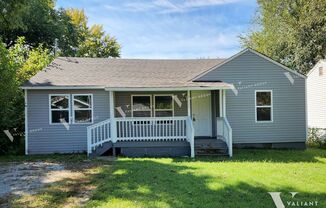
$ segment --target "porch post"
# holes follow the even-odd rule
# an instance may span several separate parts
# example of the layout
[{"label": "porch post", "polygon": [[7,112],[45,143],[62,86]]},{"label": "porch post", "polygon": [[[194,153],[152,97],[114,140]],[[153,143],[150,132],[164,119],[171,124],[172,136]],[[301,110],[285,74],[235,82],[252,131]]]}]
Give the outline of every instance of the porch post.
[{"label": "porch post", "polygon": [[109,102],[110,116],[110,120],[111,134],[111,138],[113,143],[115,143],[117,139],[117,131],[116,122],[114,114],[114,93],[113,91],[109,91]]},{"label": "porch post", "polygon": [[187,93],[187,104],[188,112],[188,116],[191,117],[191,105],[190,98],[191,100],[190,95],[190,90],[188,90]]},{"label": "porch post", "polygon": [[223,117],[223,90],[219,90],[219,117]]},{"label": "porch post", "polygon": [[223,90],[223,117],[226,117],[226,90]]}]

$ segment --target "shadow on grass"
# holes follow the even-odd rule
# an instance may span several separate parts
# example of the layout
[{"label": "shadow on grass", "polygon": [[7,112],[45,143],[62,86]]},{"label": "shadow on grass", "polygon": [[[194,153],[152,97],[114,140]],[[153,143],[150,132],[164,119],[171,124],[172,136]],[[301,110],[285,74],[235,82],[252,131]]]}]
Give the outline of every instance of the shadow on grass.
[{"label": "shadow on grass", "polygon": [[235,162],[266,162],[264,161],[283,163],[303,162],[322,163],[326,163],[326,150],[319,149],[315,148],[311,148],[304,150],[294,150],[288,149],[290,150],[280,149],[234,149],[232,158],[227,157],[205,156],[198,156],[194,159],[186,158],[174,158],[174,162],[179,162],[195,160],[194,161],[212,162],[216,161]]},{"label": "shadow on grass", "polygon": [[[268,192],[282,192],[282,199],[285,204],[288,201],[318,201],[320,207],[326,207],[326,192],[315,192],[302,187],[295,199],[292,199],[289,192],[297,192],[296,188],[299,184],[274,186],[276,184],[283,184],[278,181],[274,184],[264,182],[264,177],[267,178],[271,174],[266,172],[261,179],[255,180],[251,183],[240,179],[236,180],[229,175],[224,176],[221,163],[215,163],[222,168],[215,171],[222,171],[218,174],[207,173],[203,169],[209,169],[204,162],[198,166],[189,162],[197,162],[204,161],[213,162],[221,160],[224,162],[252,162],[271,161],[271,166],[275,162],[279,163],[302,162],[309,162],[312,168],[316,167],[314,163],[325,163],[326,151],[310,149],[304,151],[286,150],[236,150],[232,159],[227,158],[221,159],[214,157],[200,157],[195,159],[185,158],[166,159],[134,159],[122,158],[116,161],[108,163],[99,167],[99,172],[87,175],[87,180],[83,179],[66,179],[56,183],[46,189],[41,193],[32,198],[30,203],[34,202],[34,206],[28,206],[23,202],[17,205],[24,205],[24,207],[60,207],[65,205],[82,192],[86,191],[88,186],[93,186],[91,199],[86,205],[86,207],[149,207],[157,208],[166,207],[222,207],[229,208],[248,207],[271,208],[275,206]],[[280,180],[287,180],[286,170],[283,175],[279,176]],[[319,181],[311,181],[317,184]],[[315,169],[321,171],[325,169]],[[241,174],[232,177],[238,176],[241,177]]]},{"label": "shadow on grass", "polygon": [[[258,207],[262,208],[266,207],[276,207],[268,193],[269,191],[278,191],[284,193],[284,200],[290,200],[290,192],[297,191],[290,187],[281,187],[276,190],[270,190],[262,184],[251,184],[244,182],[233,184],[226,183],[227,179],[223,178],[214,177],[207,175],[200,175],[196,174],[196,168],[186,166],[164,163],[153,160],[143,160],[123,160],[116,161],[113,169],[104,169],[92,179],[97,188],[93,195],[92,201],[88,205],[91,207],[157,207],[208,207]],[[319,194],[309,193],[301,193],[296,197],[301,201],[307,201],[318,200],[321,205],[323,199],[325,206],[326,193]],[[213,180],[214,187],[209,186]]]}]

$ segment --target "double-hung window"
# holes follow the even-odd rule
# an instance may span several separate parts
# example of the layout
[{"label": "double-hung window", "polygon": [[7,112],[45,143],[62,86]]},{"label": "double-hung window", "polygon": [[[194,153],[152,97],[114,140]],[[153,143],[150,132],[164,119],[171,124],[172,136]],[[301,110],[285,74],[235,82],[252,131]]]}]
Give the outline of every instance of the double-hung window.
[{"label": "double-hung window", "polygon": [[87,123],[92,123],[93,121],[93,102],[92,95],[90,94],[74,94],[73,96],[72,94],[73,102],[73,117],[74,123],[82,124]]},{"label": "double-hung window", "polygon": [[132,117],[150,117],[152,116],[152,112],[151,105],[152,107],[151,100],[151,96],[149,95],[132,95],[132,107],[131,105],[132,111]]},{"label": "double-hung window", "polygon": [[154,113],[155,117],[173,117],[174,115],[173,99],[172,95],[154,95]]},{"label": "double-hung window", "polygon": [[50,105],[50,122],[51,124],[62,123],[71,123],[69,122],[70,112],[70,96],[67,94],[52,94],[49,99]]},{"label": "double-hung window", "polygon": [[273,98],[272,91],[270,90],[260,90],[255,92],[256,109],[256,122],[272,122],[273,120]]}]

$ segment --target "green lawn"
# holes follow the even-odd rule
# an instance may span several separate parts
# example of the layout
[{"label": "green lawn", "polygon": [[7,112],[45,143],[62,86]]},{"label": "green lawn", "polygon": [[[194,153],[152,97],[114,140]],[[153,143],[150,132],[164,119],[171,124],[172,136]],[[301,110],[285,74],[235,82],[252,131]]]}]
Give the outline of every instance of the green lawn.
[{"label": "green lawn", "polygon": [[[137,159],[121,158],[113,162],[96,162],[100,164],[84,172],[87,179],[77,181],[64,181],[45,188],[38,194],[34,196],[13,199],[13,206],[36,207],[44,206],[53,207],[61,207],[74,196],[76,187],[84,183],[93,187],[90,199],[84,206],[89,207],[174,207],[247,207],[262,208],[275,206],[268,192],[282,192],[281,196],[284,203],[289,200],[296,201],[318,201],[318,207],[326,207],[326,150],[310,149],[305,151],[277,150],[236,150],[232,159],[227,158],[199,157],[195,159],[183,158],[162,158],[158,159],[142,158]],[[300,192],[292,199],[289,192]],[[78,156],[80,163],[85,157]],[[72,159],[75,164],[79,161]],[[60,156],[55,159],[60,160]]]}]

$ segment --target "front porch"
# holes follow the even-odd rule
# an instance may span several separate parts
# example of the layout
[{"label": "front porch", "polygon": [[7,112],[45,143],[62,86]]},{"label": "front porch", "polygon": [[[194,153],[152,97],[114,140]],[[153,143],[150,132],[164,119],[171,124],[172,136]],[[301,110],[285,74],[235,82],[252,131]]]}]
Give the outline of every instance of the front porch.
[{"label": "front porch", "polygon": [[111,149],[113,154],[120,153],[129,156],[137,156],[136,152],[141,150],[144,156],[179,156],[190,155],[190,156],[211,154],[232,156],[232,129],[226,118],[225,101],[225,89],[218,90],[194,90],[166,92],[143,92],[109,91],[110,111],[111,118],[92,125],[87,127],[87,152],[89,156],[101,155]]}]

